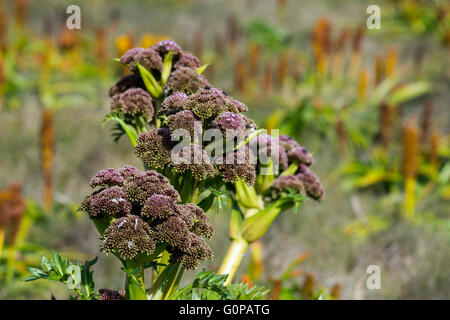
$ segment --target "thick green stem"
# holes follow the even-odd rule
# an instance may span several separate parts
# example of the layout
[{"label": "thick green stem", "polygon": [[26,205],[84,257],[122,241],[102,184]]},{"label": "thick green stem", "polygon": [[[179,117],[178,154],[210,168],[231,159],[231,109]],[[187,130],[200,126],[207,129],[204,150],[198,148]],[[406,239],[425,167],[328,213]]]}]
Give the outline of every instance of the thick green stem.
[{"label": "thick green stem", "polygon": [[138,267],[139,271],[135,273],[136,268],[133,269],[129,268],[126,273],[125,288],[125,300],[146,300],[145,282],[144,277],[144,267]]},{"label": "thick green stem", "polygon": [[248,247],[248,242],[243,239],[236,239],[232,241],[232,242],[218,272],[220,274],[228,274],[228,277],[224,284],[226,285],[230,284],[233,278],[234,277],[239,266]]}]

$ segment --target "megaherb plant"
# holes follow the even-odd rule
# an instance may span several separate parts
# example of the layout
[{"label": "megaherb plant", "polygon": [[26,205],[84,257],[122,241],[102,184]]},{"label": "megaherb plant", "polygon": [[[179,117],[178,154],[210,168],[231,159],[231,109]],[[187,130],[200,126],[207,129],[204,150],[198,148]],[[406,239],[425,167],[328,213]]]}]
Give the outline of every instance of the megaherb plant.
[{"label": "megaherb plant", "polygon": [[[228,286],[239,264],[247,244],[261,237],[279,213],[301,203],[307,195],[319,199],[324,195],[318,178],[308,169],[313,160],[310,154],[289,137],[281,137],[280,141],[268,135],[261,135],[254,122],[243,114],[248,108],[219,89],[212,87],[201,74],[207,66],[201,66],[198,58],[184,51],[174,41],[166,40],[147,48],[132,48],[118,60],[132,71],[112,86],[109,93],[111,97],[111,111],[104,120],[116,122],[113,133],[115,141],[125,134],[135,148],[135,153],[143,162],[146,172],[127,165],[121,169],[108,169],[100,172],[91,180],[91,188],[99,188],[82,202],[80,210],[87,212],[101,235],[101,249],[116,256],[121,260],[126,276],[124,293],[110,291],[94,292],[90,267],[95,261],[88,262],[82,267],[71,267],[70,262],[54,254],[51,260],[43,260],[43,270],[33,270],[34,276],[29,279],[48,278],[64,282],[82,298],[170,299],[189,298],[216,299],[257,299],[263,297],[264,291],[241,284]],[[214,231],[205,212],[211,208],[215,199],[221,201],[226,194],[232,197],[234,205],[231,225],[233,242],[229,252],[235,252],[237,242],[240,255],[228,254],[218,275],[204,271],[199,273],[192,284],[178,291],[178,285],[185,269],[195,269],[199,262],[212,258],[212,252],[204,239],[210,237]],[[153,275],[150,286],[146,286],[143,271],[147,268],[153,268]],[[197,289],[208,289],[199,294]],[[225,267],[232,262],[233,268]]]}]

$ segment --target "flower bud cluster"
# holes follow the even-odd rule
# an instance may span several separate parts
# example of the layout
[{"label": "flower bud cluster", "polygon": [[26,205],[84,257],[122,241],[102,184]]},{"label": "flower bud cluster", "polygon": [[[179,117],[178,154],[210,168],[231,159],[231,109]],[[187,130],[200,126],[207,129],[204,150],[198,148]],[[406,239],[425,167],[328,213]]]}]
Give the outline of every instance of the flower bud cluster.
[{"label": "flower bud cluster", "polygon": [[158,244],[166,244],[168,252],[172,254],[171,258],[172,262],[180,262],[187,268],[196,268],[198,262],[212,257],[212,252],[204,238],[210,238],[213,233],[213,228],[208,217],[201,208],[194,204],[181,204],[179,195],[166,177],[154,171],[146,171],[142,172],[131,166],[127,166],[120,169],[108,169],[100,171],[91,181],[91,188],[99,188],[84,199],[80,206],[80,210],[87,212],[93,220],[106,218],[111,221],[103,234],[102,249],[106,252],[113,252],[123,259],[133,259],[140,255],[151,255]]}]

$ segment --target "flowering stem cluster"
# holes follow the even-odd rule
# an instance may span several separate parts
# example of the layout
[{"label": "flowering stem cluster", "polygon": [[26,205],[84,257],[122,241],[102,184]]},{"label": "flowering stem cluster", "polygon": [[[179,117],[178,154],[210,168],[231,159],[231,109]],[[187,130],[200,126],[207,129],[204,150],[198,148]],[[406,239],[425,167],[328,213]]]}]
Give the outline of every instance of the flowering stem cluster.
[{"label": "flowering stem cluster", "polygon": [[270,157],[266,163],[258,162],[256,182],[253,186],[249,186],[239,181],[234,184],[235,198],[235,207],[232,211],[230,222],[229,235],[232,242],[219,270],[219,274],[228,274],[226,285],[231,282],[240,264],[248,245],[262,237],[279,214],[294,207],[296,209],[308,197],[318,200],[322,199],[324,195],[323,188],[318,178],[308,167],[313,163],[313,156],[303,147],[290,137],[281,135],[278,140],[269,135],[260,135],[250,142],[250,148],[254,144],[265,146],[266,152]]},{"label": "flowering stem cluster", "polygon": [[[97,189],[82,202],[80,209],[87,212],[102,236],[102,250],[119,258],[127,275],[125,295],[126,299],[167,298],[175,292],[184,270],[197,268],[198,262],[212,258],[212,252],[204,239],[212,236],[212,227],[206,212],[217,198],[229,193],[234,200],[230,226],[231,247],[218,272],[228,275],[225,285],[230,283],[249,244],[262,237],[276,217],[283,211],[301,204],[307,196],[317,199],[323,198],[323,189],[317,177],[309,168],[313,161],[311,154],[286,135],[276,138],[256,130],[255,122],[244,115],[248,107],[217,88],[213,88],[201,74],[205,67],[200,67],[199,59],[184,51],[173,41],[163,41],[149,48],[135,48],[128,51],[120,58],[120,62],[127,66],[132,73],[120,79],[110,90],[111,112],[104,121],[116,121],[114,139],[126,134],[135,148],[136,155],[142,160],[147,171],[142,172],[133,167],[127,166],[118,170],[112,169],[103,170],[92,179],[91,187]],[[154,270],[153,285],[146,291],[143,271],[151,266]]]},{"label": "flowering stem cluster", "polygon": [[[204,239],[212,236],[213,228],[208,217],[202,209],[193,203],[182,204],[179,193],[172,186],[167,178],[152,170],[142,172],[131,166],[126,166],[117,170],[112,168],[100,171],[91,181],[91,187],[96,189],[93,193],[85,198],[80,205],[80,210],[87,212],[100,233],[102,241],[101,247],[102,251],[113,254],[121,260],[126,275],[125,294],[125,299],[147,299],[147,294],[154,298],[163,298],[168,297],[175,287],[185,269],[195,269],[200,261],[212,258],[212,251]],[[157,272],[151,288],[146,292],[144,273],[145,268],[153,268]],[[170,255],[167,261],[162,261],[165,252]]]}]

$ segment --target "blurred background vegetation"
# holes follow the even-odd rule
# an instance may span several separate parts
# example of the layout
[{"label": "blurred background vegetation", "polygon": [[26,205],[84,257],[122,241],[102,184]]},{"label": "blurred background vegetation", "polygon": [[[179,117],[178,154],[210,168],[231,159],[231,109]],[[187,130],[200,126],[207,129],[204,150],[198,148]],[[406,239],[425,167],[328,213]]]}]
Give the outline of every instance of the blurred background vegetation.
[{"label": "blurred background vegetation", "polygon": [[[294,136],[315,155],[317,172],[326,190],[326,198],[320,203],[309,203],[297,213],[287,212],[280,217],[262,240],[252,245],[238,276],[250,284],[257,283],[271,289],[270,298],[277,299],[437,299],[450,298],[450,92],[450,7],[447,1],[416,0],[380,1],[382,30],[368,30],[365,25],[367,1],[220,0],[110,1],[0,0],[0,233],[0,299],[65,299],[68,295],[60,285],[41,282],[25,283],[26,268],[40,264],[40,257],[55,249],[70,259],[84,261],[98,254],[98,236],[87,216],[76,212],[79,203],[88,192],[88,181],[100,169],[130,164],[142,169],[130,145],[124,140],[115,145],[110,138],[110,127],[100,124],[109,109],[108,89],[125,69],[114,60],[134,45],[146,47],[170,37],[211,65],[204,71],[210,82],[248,105],[250,115],[263,127]],[[216,258],[202,267],[215,270],[227,249],[228,211],[210,211],[217,235],[210,241]],[[119,288],[124,280],[111,273],[116,261],[102,254],[95,268],[97,287]],[[65,27],[66,7],[77,3],[81,9],[81,30],[70,31]],[[368,290],[366,267],[377,264],[381,269],[381,290]]]}]

